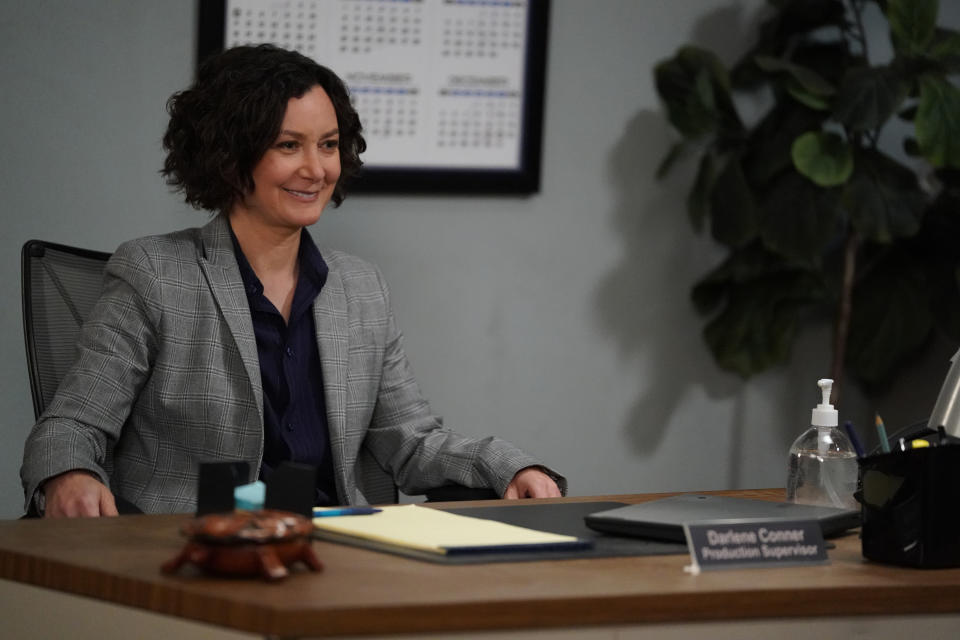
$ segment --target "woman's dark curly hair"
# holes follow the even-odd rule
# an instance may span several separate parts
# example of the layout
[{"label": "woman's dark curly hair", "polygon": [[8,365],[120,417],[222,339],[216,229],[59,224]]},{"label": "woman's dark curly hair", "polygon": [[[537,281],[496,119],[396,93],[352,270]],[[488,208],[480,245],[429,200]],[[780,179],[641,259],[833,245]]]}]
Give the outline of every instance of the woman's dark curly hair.
[{"label": "woman's dark curly hair", "polygon": [[251,172],[279,134],[289,99],[301,97],[318,84],[332,101],[338,120],[341,174],[331,198],[336,206],[345,198],[344,183],[359,172],[362,162],[358,156],[366,149],[360,121],[344,84],[332,71],[301,54],[270,45],[233,47],[204,61],[192,86],[171,96],[167,103],[170,120],[162,143],[167,153],[161,173],[169,185],[184,192],[186,203],[213,212],[225,212],[255,188]]}]

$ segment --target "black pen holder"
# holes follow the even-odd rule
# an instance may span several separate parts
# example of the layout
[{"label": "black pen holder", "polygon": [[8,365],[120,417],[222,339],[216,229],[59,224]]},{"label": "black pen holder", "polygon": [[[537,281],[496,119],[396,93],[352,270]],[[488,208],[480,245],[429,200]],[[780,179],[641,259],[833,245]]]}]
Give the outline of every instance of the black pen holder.
[{"label": "black pen holder", "polygon": [[860,460],[860,489],[857,496],[862,506],[862,554],[868,559],[884,563],[921,568],[960,567],[960,445],[944,445],[935,447],[911,449],[870,456]]}]

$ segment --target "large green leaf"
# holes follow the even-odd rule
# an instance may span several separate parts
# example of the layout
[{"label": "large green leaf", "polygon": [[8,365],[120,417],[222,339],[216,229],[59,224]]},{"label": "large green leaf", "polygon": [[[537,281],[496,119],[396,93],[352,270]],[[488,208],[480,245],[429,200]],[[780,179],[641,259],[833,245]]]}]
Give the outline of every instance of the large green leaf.
[{"label": "large green leaf", "polygon": [[938,10],[938,0],[889,0],[887,4],[887,16],[890,23],[893,42],[897,51],[908,56],[917,56],[922,54],[933,39],[935,33]]},{"label": "large green leaf", "polygon": [[878,130],[890,118],[894,115],[911,88],[909,82],[897,68],[890,66],[876,67],[852,68],[844,77],[834,101],[834,117],[853,131]]},{"label": "large green leaf", "polygon": [[757,65],[766,72],[782,72],[787,74],[795,80],[807,91],[818,96],[830,96],[836,92],[836,88],[814,70],[787,60],[759,54],[756,58]]},{"label": "large green leaf", "polygon": [[927,51],[927,56],[931,59],[937,61],[942,67],[945,72],[952,73],[960,72],[960,33],[954,30],[937,28],[933,41]]},{"label": "large green leaf", "polygon": [[934,166],[960,168],[960,89],[943,78],[932,75],[926,75],[920,78],[921,95],[915,122],[918,142],[922,153]]},{"label": "large green leaf", "polygon": [[766,247],[789,258],[811,264],[817,264],[826,247],[838,234],[842,214],[837,203],[839,194],[837,189],[820,189],[794,171],[785,174],[772,183],[766,193],[761,206],[761,236]]},{"label": "large green leaf", "polygon": [[791,156],[791,147],[795,139],[804,132],[820,128],[825,115],[799,106],[791,100],[785,100],[777,103],[752,131],[749,138],[743,162],[744,170],[750,183],[762,188],[773,178],[786,170],[793,171],[793,162]]},{"label": "large green leaf", "polygon": [[794,142],[791,148],[791,155],[794,165],[799,172],[821,187],[837,186],[846,183],[853,171],[854,165],[852,152],[846,141],[840,136],[831,132],[817,131],[800,135]]},{"label": "large green leaf", "polygon": [[895,253],[870,270],[854,291],[846,360],[860,379],[868,383],[877,384],[891,379],[901,364],[925,342],[933,327],[933,319],[928,302],[927,290],[922,273],[912,262]]},{"label": "large green leaf", "polygon": [[735,157],[730,159],[717,177],[710,199],[712,236],[718,241],[730,247],[743,246],[756,236],[759,228],[759,214],[753,194],[745,178],[739,159]]},{"label": "large green leaf", "polygon": [[742,125],[730,97],[729,79],[723,65],[713,53],[696,47],[682,47],[673,58],[662,61],[656,65],[654,72],[656,88],[667,109],[669,121],[687,138],[698,138],[722,130],[740,130]]},{"label": "large green leaf", "polygon": [[868,64],[859,54],[851,51],[843,39],[831,40],[820,37],[799,43],[791,51],[791,59],[793,63],[812,70],[834,87],[839,87],[843,77],[849,68],[856,66],[864,66]]},{"label": "large green leaf", "polygon": [[809,91],[796,81],[791,79],[786,85],[786,89],[789,95],[808,108],[825,112],[830,110],[830,104],[827,98],[813,93]]},{"label": "large green leaf", "polygon": [[747,283],[730,289],[724,309],[704,328],[704,336],[719,366],[746,377],[787,361],[796,332],[799,314],[802,308],[823,297],[823,290],[816,278],[804,272],[785,272]]},{"label": "large green leaf", "polygon": [[899,237],[908,237],[916,234],[920,225],[920,217],[927,203],[927,198],[919,187],[914,173],[880,152],[868,150],[858,155],[856,171],[844,190],[841,202],[850,215],[851,222],[864,238],[880,243],[889,244]]},{"label": "large green leaf", "polygon": [[698,311],[705,315],[713,312],[726,295],[728,290],[750,282],[759,280],[772,274],[810,272],[809,268],[766,249],[761,242],[755,241],[741,248],[733,249],[725,260],[697,283],[692,289],[691,296]]}]

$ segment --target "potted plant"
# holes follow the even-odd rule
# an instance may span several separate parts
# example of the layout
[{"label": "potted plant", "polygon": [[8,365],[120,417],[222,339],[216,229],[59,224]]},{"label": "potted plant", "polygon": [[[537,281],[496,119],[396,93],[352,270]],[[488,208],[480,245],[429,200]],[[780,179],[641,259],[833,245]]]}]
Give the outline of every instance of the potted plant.
[{"label": "potted plant", "polygon": [[[769,17],[760,25],[755,46],[729,70],[710,51],[686,45],[655,67],[655,83],[672,125],[682,135],[657,170],[662,177],[683,157],[698,156],[698,170],[686,201],[690,220],[697,231],[705,227],[728,251],[726,259],[694,285],[691,298],[707,319],[703,334],[718,365],[746,377],[786,361],[799,327],[815,317],[833,317],[832,375],[836,394],[845,368],[867,386],[890,381],[901,363],[918,352],[937,331],[960,341],[960,91],[954,81],[960,69],[960,32],[937,27],[938,0],[769,0]],[[864,19],[868,12],[883,13],[894,53],[890,61],[873,60]],[[758,93],[767,97],[768,107],[750,124],[736,107],[739,94]],[[906,132],[890,144],[896,123]]]}]

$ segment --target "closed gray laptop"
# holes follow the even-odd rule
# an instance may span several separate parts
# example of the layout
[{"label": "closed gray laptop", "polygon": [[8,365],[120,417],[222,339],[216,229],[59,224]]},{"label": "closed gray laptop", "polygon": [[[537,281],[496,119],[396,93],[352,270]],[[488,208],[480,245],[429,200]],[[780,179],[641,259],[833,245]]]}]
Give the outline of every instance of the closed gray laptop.
[{"label": "closed gray laptop", "polygon": [[794,521],[803,520],[819,522],[824,536],[838,535],[849,529],[860,526],[860,511],[798,504],[785,502],[776,502],[724,496],[693,494],[683,494],[639,504],[631,505],[589,514],[584,519],[587,526],[601,532],[634,537],[650,538],[683,542],[685,538],[683,530],[683,524],[719,520],[777,520]]}]

